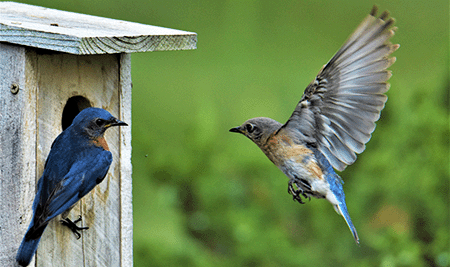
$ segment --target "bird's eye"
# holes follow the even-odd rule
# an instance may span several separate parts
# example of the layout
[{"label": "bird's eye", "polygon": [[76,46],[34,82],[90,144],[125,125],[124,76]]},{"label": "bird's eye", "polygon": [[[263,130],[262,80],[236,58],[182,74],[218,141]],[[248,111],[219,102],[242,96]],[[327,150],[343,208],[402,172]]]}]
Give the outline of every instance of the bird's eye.
[{"label": "bird's eye", "polygon": [[95,122],[97,126],[102,126],[104,124],[104,120],[102,119],[96,119]]},{"label": "bird's eye", "polygon": [[250,124],[246,124],[245,127],[248,133],[252,133],[256,128],[254,125],[249,123]]}]

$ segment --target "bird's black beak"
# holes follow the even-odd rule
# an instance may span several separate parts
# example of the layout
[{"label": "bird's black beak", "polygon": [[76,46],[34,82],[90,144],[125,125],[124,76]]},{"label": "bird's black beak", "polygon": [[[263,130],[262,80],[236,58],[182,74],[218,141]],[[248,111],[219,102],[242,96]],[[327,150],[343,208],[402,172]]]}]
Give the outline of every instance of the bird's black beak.
[{"label": "bird's black beak", "polygon": [[229,132],[242,133],[242,130],[241,132],[240,127],[234,127],[236,128],[231,128],[229,131]]},{"label": "bird's black beak", "polygon": [[128,124],[115,118],[113,118],[104,126],[107,128],[114,126],[128,126]]}]

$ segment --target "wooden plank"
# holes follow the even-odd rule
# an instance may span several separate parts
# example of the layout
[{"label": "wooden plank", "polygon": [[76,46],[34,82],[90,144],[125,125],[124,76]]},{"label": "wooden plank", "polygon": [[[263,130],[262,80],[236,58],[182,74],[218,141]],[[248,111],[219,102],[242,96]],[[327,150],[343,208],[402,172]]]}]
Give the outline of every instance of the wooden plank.
[{"label": "wooden plank", "polygon": [[81,55],[88,54],[123,53],[155,51],[196,49],[197,34],[195,33],[148,25],[69,12],[12,2],[0,2],[0,41]]},{"label": "wooden plank", "polygon": [[133,221],[132,198],[132,182],[131,145],[131,131],[132,127],[131,116],[131,94],[132,90],[131,69],[131,54],[121,54],[120,59],[119,93],[120,113],[121,120],[127,122],[129,126],[120,128],[120,180],[121,226],[121,266],[133,266]]},{"label": "wooden plank", "polygon": [[[106,109],[116,116],[120,116],[119,93],[119,57],[115,55],[78,56],[67,54],[41,54],[31,51],[27,53],[33,66],[34,82],[39,85],[38,98],[36,106],[38,120],[37,145],[37,154],[38,178],[42,174],[44,163],[54,139],[62,130],[61,121],[62,112],[67,100],[73,96],[80,95],[88,99],[92,106],[99,107]],[[59,222],[60,216],[56,217],[43,234],[37,253],[37,266],[120,266],[121,221],[120,198],[120,169],[119,159],[120,140],[119,128],[113,128],[106,132],[105,137],[113,154],[113,162],[104,181],[78,203],[69,214],[69,218],[76,219],[79,214],[83,216],[82,226],[90,226],[90,229],[82,232],[82,237],[78,240],[68,228],[61,226]]]},{"label": "wooden plank", "polygon": [[[36,159],[36,114],[35,110],[36,100],[36,88],[28,85],[25,77],[26,61],[26,53],[24,47],[0,43],[0,163],[0,217],[0,266],[15,266],[15,258],[18,248],[31,220],[32,215],[31,208],[35,193]],[[17,94],[11,94],[10,89],[12,84],[17,84],[20,88]]]},{"label": "wooden plank", "polygon": [[[121,238],[121,227],[120,178],[120,126],[106,131],[105,136],[113,156],[113,161],[107,176],[104,181],[94,188],[94,189],[83,201],[83,215],[86,219],[85,222],[93,231],[88,230],[84,235],[83,243],[84,249],[83,253],[84,261],[84,266],[120,266],[121,258],[120,250]],[[119,89],[119,55],[101,56],[81,56],[82,71],[79,76],[84,78],[80,86],[82,90],[78,92],[85,96],[92,102],[93,106],[103,108],[109,111],[113,116],[120,117]]]}]

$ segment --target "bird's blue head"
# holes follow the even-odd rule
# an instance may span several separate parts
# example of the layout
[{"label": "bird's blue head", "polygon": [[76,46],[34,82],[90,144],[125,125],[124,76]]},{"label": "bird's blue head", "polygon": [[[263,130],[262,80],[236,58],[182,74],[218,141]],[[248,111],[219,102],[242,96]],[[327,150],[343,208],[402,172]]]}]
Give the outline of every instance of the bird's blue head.
[{"label": "bird's blue head", "polygon": [[125,122],[121,121],[114,117],[107,111],[103,109],[90,107],[82,110],[74,119],[70,127],[77,128],[81,132],[85,133],[89,138],[95,138],[102,137],[104,133],[109,127],[116,126],[128,126]]}]

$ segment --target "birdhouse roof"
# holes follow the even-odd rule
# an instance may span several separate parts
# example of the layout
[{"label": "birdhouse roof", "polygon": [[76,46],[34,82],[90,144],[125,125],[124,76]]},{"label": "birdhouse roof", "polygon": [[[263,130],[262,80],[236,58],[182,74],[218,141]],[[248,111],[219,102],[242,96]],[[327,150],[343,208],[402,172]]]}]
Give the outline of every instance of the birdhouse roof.
[{"label": "birdhouse roof", "polygon": [[88,54],[105,54],[155,51],[195,49],[197,40],[196,33],[154,26],[131,22],[88,15],[11,2],[0,2],[0,42],[6,42],[67,53],[83,55]]}]

